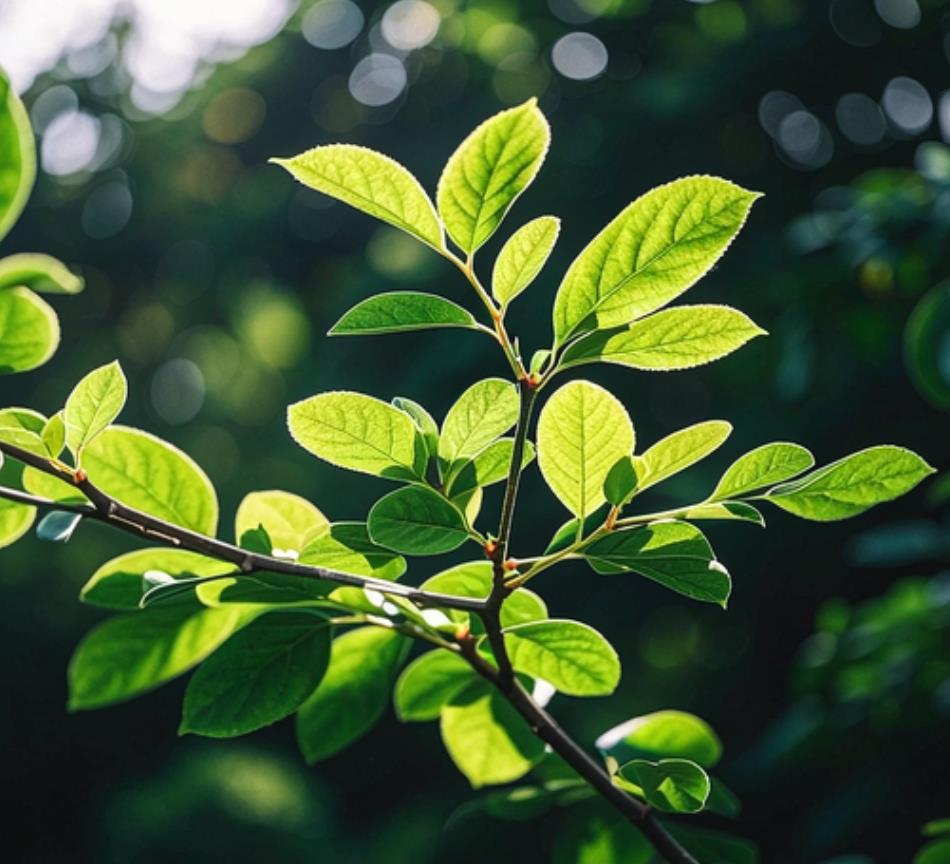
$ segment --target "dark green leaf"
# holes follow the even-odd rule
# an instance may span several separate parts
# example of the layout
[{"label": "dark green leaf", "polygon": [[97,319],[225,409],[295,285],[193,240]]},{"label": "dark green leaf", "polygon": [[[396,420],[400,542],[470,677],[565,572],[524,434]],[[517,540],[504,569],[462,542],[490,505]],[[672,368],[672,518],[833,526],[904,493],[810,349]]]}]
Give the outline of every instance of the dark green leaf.
[{"label": "dark green leaf", "polygon": [[376,295],[365,300],[350,309],[329,331],[329,335],[368,335],[447,327],[476,328],[475,319],[468,311],[454,303],[437,295],[406,291],[400,291]]},{"label": "dark green leaf", "polygon": [[401,553],[415,555],[430,555],[448,552],[463,544],[468,537],[468,529],[463,515],[456,507],[432,489],[417,485],[411,485],[390,493],[376,503],[370,511],[367,524],[370,536],[374,542]]}]

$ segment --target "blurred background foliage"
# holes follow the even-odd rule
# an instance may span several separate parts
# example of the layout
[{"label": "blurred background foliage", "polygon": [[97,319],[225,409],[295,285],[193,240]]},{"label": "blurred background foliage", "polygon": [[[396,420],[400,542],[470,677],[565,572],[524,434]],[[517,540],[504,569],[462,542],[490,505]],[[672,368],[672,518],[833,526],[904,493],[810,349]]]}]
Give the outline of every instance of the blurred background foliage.
[{"label": "blurred background foliage", "polygon": [[[483,256],[483,268],[515,225],[543,212],[565,217],[559,248],[540,281],[512,310],[512,325],[529,351],[549,341],[548,306],[561,272],[584,243],[628,201],[655,184],[689,173],[717,173],[767,194],[724,264],[691,293],[692,301],[727,302],[746,311],[773,334],[714,367],[662,376],[596,369],[630,407],[642,443],[700,419],[726,417],[737,426],[724,460],[768,439],[800,440],[823,461],[875,442],[903,443],[946,470],[950,399],[950,89],[950,4],[936,0],[548,0],[352,2],[348,0],[127,0],[0,1],[0,61],[24,96],[39,138],[41,171],[36,190],[5,251],[44,249],[83,270],[88,291],[59,303],[65,343],[49,366],[5,381],[4,403],[55,409],[84,371],[118,356],[130,377],[132,396],[124,418],[184,447],[208,470],[229,515],[245,491],[276,486],[307,495],[333,519],[360,518],[383,487],[309,459],[286,435],[285,404],[338,386],[422,401],[439,417],[464,385],[504,369],[478,338],[438,333],[337,342],[322,335],[346,308],[373,292],[410,285],[470,302],[458,275],[418,243],[297,185],[265,160],[340,139],[384,150],[404,162],[431,189],[448,154],[474,124],[500,107],[537,95],[553,126],[553,145],[544,170]],[[924,823],[950,811],[950,603],[947,483],[938,477],[912,496],[847,525],[807,526],[777,513],[766,532],[724,524],[711,535],[737,581],[729,612],[697,609],[644,582],[597,578],[565,566],[542,585],[555,613],[596,622],[625,658],[622,688],[604,703],[557,701],[553,708],[582,741],[632,715],[669,707],[696,711],[721,731],[728,751],[723,775],[746,803],[741,825],[771,863],[911,861]],[[557,814],[529,827],[470,816],[443,830],[447,818],[471,793],[439,747],[435,729],[386,723],[351,751],[308,772],[297,757],[288,723],[238,743],[175,739],[180,685],[103,713],[65,715],[65,668],[71,649],[97,616],[74,598],[90,571],[129,542],[90,525],[67,549],[24,543],[4,553],[1,643],[7,661],[0,733],[3,742],[5,850],[21,862],[358,861],[549,861]],[[552,496],[528,472],[514,553],[530,554],[564,518]],[[663,487],[680,501],[705,492],[726,462],[713,460]]]}]

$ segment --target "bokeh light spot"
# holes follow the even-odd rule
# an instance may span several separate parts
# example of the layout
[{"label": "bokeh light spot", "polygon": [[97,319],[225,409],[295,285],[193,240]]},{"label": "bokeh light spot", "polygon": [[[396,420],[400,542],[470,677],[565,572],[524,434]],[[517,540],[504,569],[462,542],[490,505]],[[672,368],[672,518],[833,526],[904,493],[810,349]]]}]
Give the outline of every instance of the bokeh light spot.
[{"label": "bokeh light spot", "polygon": [[866,95],[858,93],[849,93],[842,96],[837,104],[835,113],[836,121],[843,134],[854,143],[863,146],[872,146],[881,142],[886,135],[886,122],[878,103]]},{"label": "bokeh light spot", "polygon": [[382,53],[373,53],[359,61],[349,77],[349,90],[353,97],[359,102],[369,107],[380,107],[395,101],[404,90],[407,82],[406,70],[401,61],[394,56]]},{"label": "bokeh light spot", "polygon": [[359,7],[349,0],[322,0],[309,9],[302,21],[302,33],[307,42],[315,47],[327,50],[338,49],[350,44],[361,32],[364,22],[364,17]]},{"label": "bokeh light spot", "polygon": [[194,418],[200,410],[204,402],[205,390],[204,378],[198,366],[189,360],[181,358],[177,358],[164,363],[155,373],[152,379],[150,390],[152,406],[161,419],[170,424],[184,423]]},{"label": "bokeh light spot", "polygon": [[552,62],[558,72],[565,77],[575,80],[589,80],[600,76],[606,70],[608,59],[608,52],[603,42],[591,34],[582,32],[574,32],[561,37],[554,45],[552,51]]},{"label": "bokeh light spot", "polygon": [[927,90],[915,79],[905,76],[898,76],[889,81],[882,96],[881,103],[889,121],[902,133],[908,135],[916,135],[925,131],[930,126],[934,113],[933,103]]},{"label": "bokeh light spot", "polygon": [[202,118],[205,134],[213,141],[223,144],[235,144],[247,140],[257,132],[263,122],[266,110],[266,104],[260,94],[247,88],[231,88],[221,92],[214,97],[204,111]]},{"label": "bokeh light spot", "polygon": [[386,10],[382,18],[381,29],[383,37],[392,47],[402,51],[410,51],[423,47],[431,42],[437,35],[441,22],[441,16],[434,6],[422,0],[399,0]]}]

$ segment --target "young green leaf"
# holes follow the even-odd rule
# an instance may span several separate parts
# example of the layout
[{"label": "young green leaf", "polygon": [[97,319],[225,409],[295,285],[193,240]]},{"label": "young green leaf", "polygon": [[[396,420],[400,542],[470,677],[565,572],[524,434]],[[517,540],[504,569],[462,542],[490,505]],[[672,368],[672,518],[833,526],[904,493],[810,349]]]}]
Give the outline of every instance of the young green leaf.
[{"label": "young green leaf", "polygon": [[411,479],[414,475],[416,428],[411,417],[386,402],[359,393],[335,391],[320,394],[294,404],[288,408],[288,424],[292,436],[304,449],[321,459],[342,468],[394,479]]},{"label": "young green leaf", "polygon": [[11,444],[40,457],[45,457],[49,455],[42,438],[43,431],[48,421],[43,415],[30,409],[17,407],[0,410],[0,441]]},{"label": "young green leaf", "polygon": [[748,522],[765,528],[765,520],[761,512],[754,506],[744,501],[727,501],[703,503],[687,509],[682,513],[681,518],[688,520],[723,520]]},{"label": "young green leaf", "polygon": [[365,523],[353,522],[341,522],[331,524],[328,531],[310,542],[301,553],[298,559],[300,563],[323,567],[327,569],[385,580],[396,580],[404,574],[406,569],[406,560],[391,550],[378,545],[371,540]]},{"label": "young green leaf", "polygon": [[399,291],[376,295],[365,300],[348,310],[330,330],[328,335],[369,335],[448,327],[475,328],[476,322],[473,316],[461,306],[439,296],[420,292]]},{"label": "young green leaf", "polygon": [[112,617],[96,627],[80,642],[69,664],[70,710],[82,710],[106,706],[146,692],[178,676],[199,663],[220,646],[243,621],[241,614],[233,609],[202,609],[189,605],[158,607]]},{"label": "young green leaf", "polygon": [[127,396],[127,380],[117,360],[101,367],[86,375],[74,388],[67,399],[64,412],[64,419],[66,430],[66,444],[77,460],[86,446],[115,420],[124,406]]},{"label": "young green leaf", "polygon": [[442,709],[440,727],[443,742],[452,760],[474,788],[514,781],[525,775],[543,755],[544,746],[512,706],[486,682],[478,680],[467,687]]},{"label": "young green leaf", "polygon": [[143,594],[143,579],[147,573],[161,573],[175,580],[181,580],[213,576],[235,571],[233,564],[183,549],[145,548],[126,553],[110,560],[97,569],[81,589],[80,598],[83,602],[109,609],[137,609]]},{"label": "young green leaf", "polygon": [[561,364],[563,368],[599,361],[650,371],[680,370],[709,363],[732,353],[754,337],[767,333],[741,312],[726,306],[697,305],[675,307],[661,311],[633,323],[625,330],[590,333],[571,345],[565,352]]},{"label": "young green leaf", "polygon": [[66,431],[63,411],[59,411],[46,421],[40,436],[47,455],[52,458],[58,458],[64,449],[66,440]]},{"label": "young green leaf", "polygon": [[608,473],[604,483],[604,495],[608,503],[619,508],[628,502],[636,491],[638,486],[638,479],[632,456],[626,454],[616,461]]},{"label": "young green leaf", "polygon": [[233,635],[202,664],[191,678],[186,691],[179,734],[192,733],[215,738],[233,737],[257,730],[280,720],[296,711],[318,686],[327,669],[330,657],[330,620],[305,612],[282,612],[263,616]]},{"label": "young green leaf", "polygon": [[463,544],[469,535],[463,514],[451,503],[432,489],[417,485],[410,485],[388,494],[378,501],[370,511],[367,524],[370,536],[375,543],[404,554],[419,555],[441,554],[452,550]]},{"label": "young green leaf", "polygon": [[0,499],[0,549],[10,546],[26,534],[32,526],[36,515],[36,508],[34,507],[3,499]]},{"label": "young green leaf", "polygon": [[491,378],[476,383],[467,389],[450,408],[443,423],[439,445],[439,457],[447,463],[460,459],[474,457],[487,446],[514,426],[518,419],[520,403],[515,385],[501,379]]},{"label": "young green leaf", "polygon": [[580,331],[621,326],[664,306],[689,288],[716,263],[741,228],[758,194],[716,177],[696,176],[683,178],[650,191],[626,207],[576,258],[561,283],[554,305],[554,326],[556,345],[561,345]]},{"label": "young green leaf", "polygon": [[256,572],[253,576],[236,573],[234,577],[203,579],[194,586],[195,595],[202,605],[212,608],[237,605],[248,611],[270,611],[278,607],[295,607],[304,606],[315,607],[329,605],[325,602],[334,589],[332,583],[281,573]]},{"label": "young green leaf", "polygon": [[596,748],[605,756],[611,756],[620,764],[635,758],[646,759],[688,759],[707,769],[713,768],[722,757],[722,745],[717,735],[705,721],[694,715],[681,711],[665,710],[633,718],[603,733],[595,742]]},{"label": "young green leaf", "polygon": [[495,261],[492,276],[492,293],[502,306],[507,306],[533,282],[547,261],[557,240],[560,229],[560,220],[552,216],[541,216],[520,227],[506,242]]},{"label": "young green leaf", "polygon": [[4,74],[0,70],[0,163],[4,167],[0,174],[0,240],[7,234],[23,210],[35,179],[36,161],[33,135],[26,109]]},{"label": "young green leaf", "polygon": [[249,493],[240,503],[235,518],[235,538],[240,539],[246,532],[264,526],[273,547],[285,552],[299,552],[318,537],[329,532],[330,522],[315,505],[300,496],[280,490],[267,490]]},{"label": "young green leaf", "polygon": [[535,177],[544,159],[550,140],[549,126],[532,98],[523,104],[496,114],[482,123],[470,134],[450,157],[439,180],[436,198],[440,214],[450,237],[463,252],[472,254],[491,237],[517,198]]},{"label": "young green leaf", "polygon": [[640,788],[646,801],[658,810],[675,813],[695,813],[703,810],[710,791],[709,775],[698,765],[686,759],[666,759],[656,762],[633,760],[620,768],[620,776]]},{"label": "young green leaf", "polygon": [[18,286],[24,286],[38,292],[60,294],[74,294],[80,292],[84,286],[83,280],[72,272],[58,260],[48,255],[37,253],[18,253],[0,259],[0,289]]},{"label": "young green leaf", "polygon": [[[507,478],[513,453],[513,438],[503,438],[494,442],[470,459],[455,463],[447,472],[451,479],[448,484],[448,492],[452,497],[464,491],[493,484]],[[526,440],[522,454],[522,469],[528,466],[536,456],[532,443]]]},{"label": "young green leaf", "polygon": [[336,144],[317,147],[289,159],[271,159],[305,185],[348,204],[414,236],[440,251],[444,248],[443,232],[431,200],[417,180],[407,169],[391,158],[375,151],[354,145]]},{"label": "young green leaf", "polygon": [[538,422],[537,443],[539,468],[548,485],[563,504],[573,513],[582,518],[596,510],[604,501],[604,483],[610,470],[620,457],[627,455],[633,450],[635,439],[633,426],[623,405],[608,391],[590,382],[581,380],[568,383],[555,392],[544,406]]},{"label": "young green leaf", "polygon": [[725,421],[714,420],[702,422],[675,432],[656,443],[635,459],[638,481],[638,487],[640,491],[657,484],[698,462],[717,449],[731,435],[732,425]]},{"label": "young green leaf", "polygon": [[798,480],[774,487],[766,495],[767,500],[792,514],[815,521],[832,521],[848,518],[863,512],[876,504],[892,500],[906,494],[935,470],[912,451],[896,446],[884,445],[866,449],[817,470]]},{"label": "young green leaf", "polygon": [[439,431],[438,425],[426,409],[416,402],[405,397],[396,397],[391,401],[394,406],[408,415],[413,420],[418,431],[424,440],[427,454],[430,458],[434,458],[438,453]]},{"label": "young green leaf", "polygon": [[565,695],[584,696],[610,695],[619,683],[621,671],[619,659],[615,651],[602,635],[588,625],[568,620],[553,619],[516,625],[505,630],[505,642],[514,670],[547,681]]},{"label": "young green leaf", "polygon": [[[434,575],[424,582],[421,587],[425,590],[455,596],[488,599],[492,588],[492,564],[488,561],[477,561],[460,564]],[[546,619],[548,615],[547,607],[541,597],[527,589],[521,588],[510,593],[502,604],[500,620],[503,627],[510,627],[520,623]],[[453,620],[460,620],[468,613],[452,611]]]},{"label": "young green leaf", "polygon": [[598,539],[583,549],[582,553],[595,571],[604,574],[613,574],[632,571],[694,599],[726,605],[731,589],[731,580],[727,571],[715,558],[709,543],[700,530],[685,522],[667,521],[612,532]]},{"label": "young green leaf", "polygon": [[719,501],[749,493],[770,485],[791,479],[814,465],[814,458],[807,449],[796,444],[784,442],[774,442],[759,447],[743,455],[726,470],[713,492],[710,500]]},{"label": "young green leaf", "polygon": [[394,705],[397,716],[404,722],[428,721],[438,719],[443,708],[463,689],[477,679],[476,674],[466,660],[456,653],[436,648],[417,658],[404,669],[396,683],[394,691]]},{"label": "young green leaf", "polygon": [[23,287],[0,290],[0,374],[29,371],[45,363],[55,352],[60,340],[59,322],[52,308],[32,291]]},{"label": "young green leaf", "polygon": [[298,744],[308,764],[313,764],[332,755],[363,736],[376,724],[386,707],[393,678],[408,650],[409,640],[397,632],[378,627],[363,627],[347,632],[333,640],[330,664],[320,685],[301,707],[297,715],[296,728]]}]

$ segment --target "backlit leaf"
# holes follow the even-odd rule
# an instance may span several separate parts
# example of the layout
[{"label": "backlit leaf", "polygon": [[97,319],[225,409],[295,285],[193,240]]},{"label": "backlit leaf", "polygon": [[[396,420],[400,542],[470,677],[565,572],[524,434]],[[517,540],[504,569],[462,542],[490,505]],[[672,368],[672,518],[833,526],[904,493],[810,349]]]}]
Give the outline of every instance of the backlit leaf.
[{"label": "backlit leaf", "polygon": [[474,328],[476,323],[474,317],[462,307],[440,296],[418,292],[400,291],[376,295],[365,300],[348,310],[330,330],[328,335],[368,335],[427,329],[451,327]]},{"label": "backlit leaf", "polygon": [[732,464],[723,475],[712,494],[711,500],[721,500],[736,497],[794,477],[814,465],[814,458],[807,449],[796,444],[784,442],[774,442],[759,447],[743,455]]},{"label": "backlit leaf", "polygon": [[272,546],[284,552],[300,552],[313,540],[329,531],[329,521],[315,505],[300,496],[280,490],[267,490],[249,493],[240,503],[235,518],[235,538],[241,538],[246,532],[261,526],[266,530]]},{"label": "backlit leaf", "polygon": [[396,683],[394,693],[394,704],[397,716],[404,722],[437,720],[443,707],[463,689],[476,680],[476,674],[466,660],[456,653],[445,650],[437,649],[428,652],[417,658],[405,668]]},{"label": "backlit leaf", "polygon": [[60,340],[60,327],[54,311],[44,300],[27,288],[17,287],[0,291],[0,374],[29,371],[45,363],[55,352]]},{"label": "backlit leaf", "polygon": [[552,216],[541,216],[520,227],[505,243],[495,261],[492,276],[492,294],[505,307],[526,289],[534,280],[547,261],[555,245],[560,229],[560,220]]},{"label": "backlit leaf", "polygon": [[73,294],[80,292],[84,285],[83,281],[58,260],[48,255],[39,253],[18,253],[0,259],[0,289],[18,286],[24,286],[40,293]]},{"label": "backlit leaf", "polygon": [[673,433],[650,447],[641,455],[636,458],[639,491],[659,483],[701,460],[718,448],[731,435],[732,425],[725,421],[713,420],[696,424]]},{"label": "backlit leaf", "polygon": [[385,580],[396,580],[406,571],[406,561],[398,554],[373,542],[364,523],[354,522],[340,522],[331,524],[328,531],[310,542],[301,553],[298,560],[302,563],[351,574]]},{"label": "backlit leaf", "polygon": [[4,74],[0,70],[0,240],[8,233],[22,211],[34,182],[36,170],[36,160],[33,136],[27,112]]},{"label": "backlit leaf", "polygon": [[450,408],[442,425],[439,447],[439,457],[449,463],[458,459],[475,456],[487,446],[506,432],[518,421],[520,403],[515,385],[501,379],[493,378],[480,381],[468,388]]},{"label": "backlit leaf", "polygon": [[117,360],[88,373],[74,388],[67,399],[64,411],[64,419],[66,434],[66,444],[77,459],[83,450],[94,438],[114,421],[121,411],[127,399],[127,380]]},{"label": "backlit leaf", "polygon": [[714,767],[722,757],[722,745],[718,737],[709,725],[699,717],[682,711],[665,710],[633,718],[602,734],[594,744],[604,756],[613,756],[620,764],[635,758],[652,760],[674,758],[690,760],[707,769]]},{"label": "backlit leaf", "polygon": [[648,803],[659,810],[676,813],[694,813],[703,810],[710,791],[710,779],[702,768],[689,760],[679,759],[665,759],[657,762],[634,760],[622,766],[620,772],[622,777],[639,787]]}]

